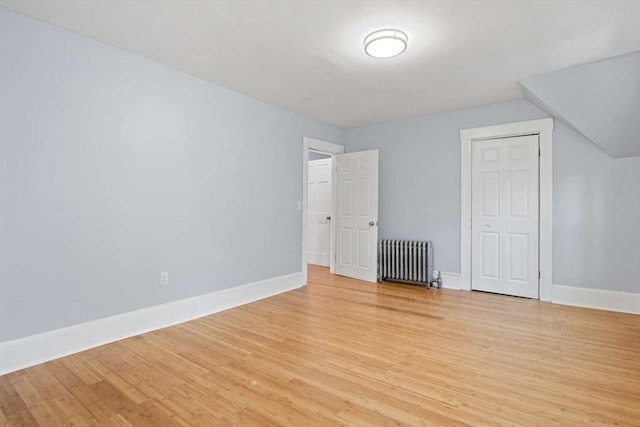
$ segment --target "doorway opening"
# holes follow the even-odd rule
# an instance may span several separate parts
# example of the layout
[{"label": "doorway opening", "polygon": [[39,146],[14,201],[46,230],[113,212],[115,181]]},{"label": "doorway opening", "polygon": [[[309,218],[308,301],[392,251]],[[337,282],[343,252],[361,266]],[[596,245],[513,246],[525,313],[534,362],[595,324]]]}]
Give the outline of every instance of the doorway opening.
[{"label": "doorway opening", "polygon": [[344,146],[320,140],[304,137],[303,142],[303,185],[302,212],[302,272],[307,282],[308,263],[323,265],[327,264],[332,274],[335,269],[335,227],[333,219],[335,215],[335,155],[344,153]]},{"label": "doorway opening", "polygon": [[308,191],[307,216],[307,263],[325,267],[330,267],[330,256],[331,222],[333,210],[332,167],[333,163],[331,154],[310,150],[309,154],[307,187]]},{"label": "doorway opening", "polygon": [[302,271],[306,281],[308,274],[308,263],[326,265],[328,251],[328,265],[331,273],[375,283],[377,279],[378,249],[378,170],[379,156],[378,149],[345,154],[343,146],[310,138],[303,138],[303,165],[302,236]]}]

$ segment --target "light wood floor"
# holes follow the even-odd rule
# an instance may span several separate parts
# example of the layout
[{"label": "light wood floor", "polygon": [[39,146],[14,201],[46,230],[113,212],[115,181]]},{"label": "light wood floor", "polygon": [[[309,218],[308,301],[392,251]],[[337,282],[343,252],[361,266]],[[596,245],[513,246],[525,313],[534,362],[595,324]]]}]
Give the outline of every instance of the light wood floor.
[{"label": "light wood floor", "polygon": [[0,377],[0,425],[133,425],[137,426],[194,425],[317,425],[521,425],[640,425],[640,316],[562,306],[497,295],[449,290],[429,290],[403,285],[375,285],[329,275],[325,268],[310,267],[310,286],[187,323],[104,346]]}]

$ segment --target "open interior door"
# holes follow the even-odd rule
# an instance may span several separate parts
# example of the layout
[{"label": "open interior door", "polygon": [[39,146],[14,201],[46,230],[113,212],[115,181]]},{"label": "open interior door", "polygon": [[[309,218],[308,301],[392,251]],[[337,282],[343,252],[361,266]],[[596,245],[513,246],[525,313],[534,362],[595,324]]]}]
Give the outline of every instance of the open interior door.
[{"label": "open interior door", "polygon": [[330,241],[331,231],[330,222],[332,211],[332,184],[331,180],[332,174],[332,158],[308,161],[308,207],[307,211],[308,219],[307,257],[308,263],[328,267],[330,266]]},{"label": "open interior door", "polygon": [[335,270],[336,274],[372,282],[377,282],[377,273],[378,209],[378,150],[365,151],[336,155],[336,255]]}]

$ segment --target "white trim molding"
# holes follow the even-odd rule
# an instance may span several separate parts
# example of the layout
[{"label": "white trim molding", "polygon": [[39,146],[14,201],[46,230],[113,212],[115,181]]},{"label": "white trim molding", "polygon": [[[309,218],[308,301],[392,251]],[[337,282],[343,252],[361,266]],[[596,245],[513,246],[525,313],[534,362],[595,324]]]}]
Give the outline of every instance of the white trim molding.
[{"label": "white trim molding", "polygon": [[119,340],[192,320],[298,288],[305,284],[302,272],[291,274],[223,290],[199,296],[167,303],[75,325],[14,340],[0,343],[0,375],[15,371]]},{"label": "white trim molding", "polygon": [[553,117],[542,119],[460,130],[461,144],[461,213],[460,236],[460,289],[471,290],[471,165],[471,146],[473,141],[535,134],[539,135],[540,158],[539,163],[539,204],[540,213],[539,236],[539,267],[540,271],[539,290],[539,300],[544,301],[552,301],[552,236],[553,214],[553,140],[552,133],[554,125]]},{"label": "white trim molding", "polygon": [[[442,284],[442,288],[447,289],[452,289],[459,290],[461,289],[460,284],[460,274],[456,273],[449,273],[441,272]],[[437,273],[435,273],[433,277],[437,277]]]},{"label": "white trim molding", "polygon": [[554,284],[552,288],[552,303],[567,305],[636,314],[640,314],[640,294],[605,290],[558,285]]},{"label": "white trim molding", "polygon": [[[343,154],[345,150],[344,146],[312,138],[303,137],[303,151],[302,166],[303,170],[302,191],[302,268],[302,272],[304,276],[304,283],[307,283],[308,270],[307,265],[307,257],[308,199],[308,173],[309,151],[312,150],[332,155],[332,165],[336,164],[335,154]],[[335,221],[331,221],[330,228],[330,246],[329,250],[330,266],[330,272],[334,274],[335,264]],[[331,217],[335,219],[335,167],[332,167],[332,204]]]}]

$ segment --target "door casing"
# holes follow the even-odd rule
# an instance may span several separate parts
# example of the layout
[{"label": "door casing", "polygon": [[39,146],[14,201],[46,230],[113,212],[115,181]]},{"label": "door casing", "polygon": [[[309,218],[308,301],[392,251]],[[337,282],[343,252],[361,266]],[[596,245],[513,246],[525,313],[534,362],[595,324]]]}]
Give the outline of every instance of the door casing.
[{"label": "door casing", "polygon": [[464,290],[471,290],[471,221],[472,217],[471,200],[472,179],[471,168],[471,147],[474,141],[526,135],[539,135],[540,152],[539,167],[539,266],[540,273],[539,286],[539,300],[544,301],[551,301],[552,279],[552,237],[553,215],[553,132],[554,122],[552,118],[542,119],[460,130],[461,146],[461,212],[460,235],[460,288]]}]

